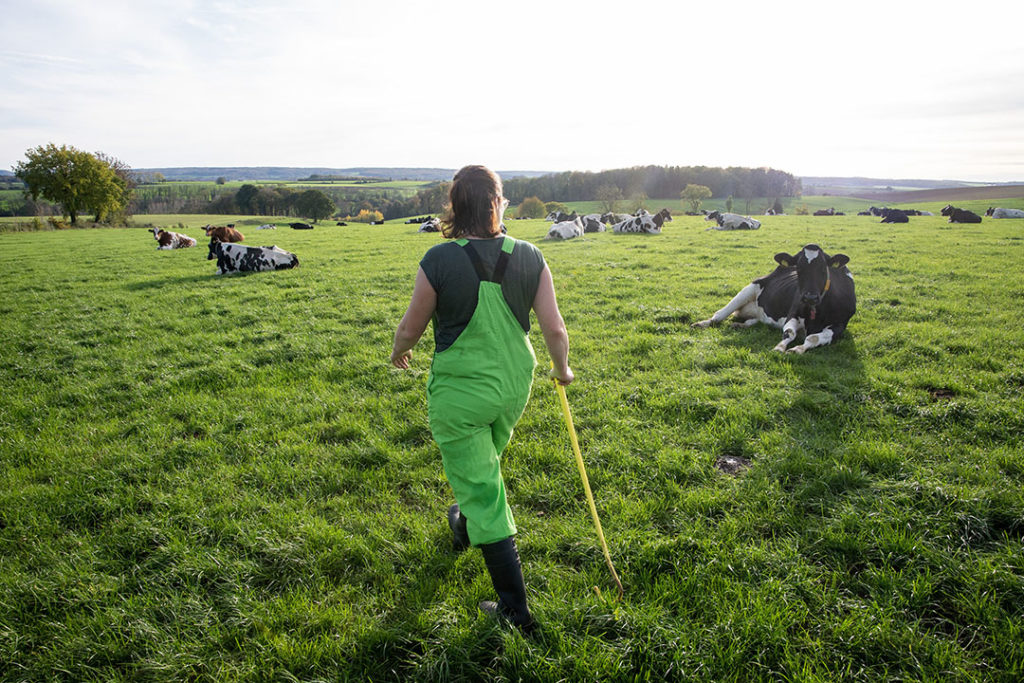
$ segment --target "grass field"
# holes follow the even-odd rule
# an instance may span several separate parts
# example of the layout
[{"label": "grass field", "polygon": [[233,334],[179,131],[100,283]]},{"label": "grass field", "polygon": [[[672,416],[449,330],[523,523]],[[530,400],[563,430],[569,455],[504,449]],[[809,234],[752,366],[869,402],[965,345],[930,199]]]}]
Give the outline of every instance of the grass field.
[{"label": "grass field", "polygon": [[[493,593],[479,552],[453,553],[444,514],[451,499],[427,425],[424,391],[433,341],[420,342],[410,372],[387,365],[393,331],[408,302],[418,259],[440,237],[400,224],[247,233],[246,244],[277,244],[300,258],[297,270],[217,277],[204,248],[158,252],[151,236],[138,228],[0,233],[0,680],[568,680],[1019,681],[1024,675],[1024,335],[1021,325],[1024,220],[950,226],[939,216],[880,226],[875,218],[778,216],[754,232],[709,232],[699,217],[677,217],[660,236],[595,234],[564,243],[542,242],[547,222],[509,221],[513,236],[539,244],[554,275],[578,380],[568,390],[588,471],[625,597],[617,602],[587,510],[553,390],[538,367],[533,396],[503,461],[532,608],[542,627],[532,639],[498,628],[476,610]],[[775,354],[776,329],[692,329],[750,280],[773,269],[773,254],[811,243],[850,255],[859,308],[843,340],[803,356]],[[750,463],[734,476],[721,467],[730,456]]]}]

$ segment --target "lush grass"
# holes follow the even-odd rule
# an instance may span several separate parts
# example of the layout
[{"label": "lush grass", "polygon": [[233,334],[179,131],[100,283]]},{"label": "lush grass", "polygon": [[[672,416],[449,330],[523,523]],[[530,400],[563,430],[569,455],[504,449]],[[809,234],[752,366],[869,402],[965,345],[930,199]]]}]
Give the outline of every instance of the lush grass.
[{"label": "lush grass", "polygon": [[[532,605],[543,627],[533,640],[496,628],[475,607],[492,592],[479,552],[453,553],[443,518],[450,496],[426,422],[424,391],[432,342],[421,341],[410,373],[386,364],[394,327],[406,307],[418,258],[440,238],[401,224],[247,234],[247,243],[275,243],[299,255],[300,269],[217,278],[204,250],[157,251],[150,236],[136,229],[0,234],[0,677],[4,680],[450,680],[1019,680],[1024,673],[1024,453],[1024,333],[1021,329],[1023,220],[951,227],[941,216],[881,227],[872,217],[766,217],[760,232],[707,232],[701,218],[677,217],[660,236],[591,235],[565,243],[541,242],[547,223],[510,220],[512,235],[541,244],[556,280],[579,380],[568,390],[602,521],[627,594],[617,602],[593,532],[553,392],[539,367],[533,396],[504,461]],[[693,330],[688,323],[708,316],[751,279],[772,269],[772,254],[811,242],[850,256],[860,299],[847,339],[804,356],[774,354],[777,330]],[[751,467],[735,478],[718,472],[715,460],[726,455],[750,459]]]}]

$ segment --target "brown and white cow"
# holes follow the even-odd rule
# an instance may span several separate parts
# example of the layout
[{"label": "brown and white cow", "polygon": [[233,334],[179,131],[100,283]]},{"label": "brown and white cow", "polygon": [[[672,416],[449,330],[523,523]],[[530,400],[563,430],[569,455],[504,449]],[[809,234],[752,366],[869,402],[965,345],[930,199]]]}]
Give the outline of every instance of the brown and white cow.
[{"label": "brown and white cow", "polygon": [[[694,323],[694,327],[704,328],[718,324],[734,313],[737,327],[748,327],[760,322],[782,329],[784,337],[774,350],[802,353],[817,346],[826,345],[840,338],[856,309],[856,301],[853,277],[846,265],[850,259],[844,254],[827,255],[817,244],[808,244],[795,255],[780,253],[774,257],[779,266],[771,273],[755,280],[745,287],[725,306],[708,319]],[[788,348],[802,330],[807,334],[802,345]]]},{"label": "brown and white cow", "polygon": [[244,235],[231,226],[216,226],[206,225],[205,230],[206,236],[210,237],[219,241],[233,243],[244,241]]},{"label": "brown and white cow", "polygon": [[197,244],[196,240],[186,235],[179,233],[165,230],[161,228],[154,227],[153,230],[154,237],[158,243],[158,250],[162,249],[167,250],[193,247]]}]

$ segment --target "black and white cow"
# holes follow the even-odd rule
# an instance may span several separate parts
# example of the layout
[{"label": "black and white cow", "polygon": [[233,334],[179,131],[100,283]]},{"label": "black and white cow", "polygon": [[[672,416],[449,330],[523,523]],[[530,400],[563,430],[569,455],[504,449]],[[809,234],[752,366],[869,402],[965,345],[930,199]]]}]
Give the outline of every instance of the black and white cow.
[{"label": "black and white cow", "polygon": [[560,211],[552,211],[547,216],[545,220],[557,223],[571,221],[578,217],[578,215],[575,211],[570,214]]},{"label": "black and white cow", "polygon": [[909,223],[908,215],[904,210],[886,208],[882,210],[882,219],[879,223]]},{"label": "black and white cow", "polygon": [[985,215],[996,219],[1019,218],[1024,218],[1024,210],[1005,208],[995,208],[991,207],[986,211]]},{"label": "black and white cow", "polygon": [[260,230],[274,230],[277,228],[276,224],[271,224],[267,223],[269,224],[262,224],[255,229]]},{"label": "black and white cow", "polygon": [[419,227],[418,232],[433,232],[435,233],[440,231],[440,220],[435,217],[431,217],[423,222]]},{"label": "black and white cow", "polygon": [[208,260],[217,259],[217,275],[234,272],[264,271],[286,269],[297,267],[299,263],[296,255],[274,246],[251,247],[233,243],[226,243],[213,239],[209,245]]},{"label": "black and white cow", "polygon": [[553,224],[546,236],[545,239],[555,239],[566,240],[581,236],[585,233],[583,221],[577,215],[573,220],[557,222]]},{"label": "black and white cow", "polygon": [[941,215],[948,216],[948,223],[982,223],[982,217],[970,211],[960,209],[948,204],[941,211]]},{"label": "black and white cow", "polygon": [[292,229],[301,230],[311,230],[315,228],[312,224],[301,222],[293,222],[289,224]]},{"label": "black and white cow", "polygon": [[616,224],[612,227],[614,233],[636,233],[657,234],[661,233],[663,224],[672,220],[670,211],[667,209],[663,209],[656,214],[637,215]]},{"label": "black and white cow", "polygon": [[[853,277],[846,265],[850,260],[845,254],[827,255],[817,244],[808,244],[794,256],[786,253],[775,254],[775,259],[779,264],[774,271],[744,287],[725,307],[714,313],[711,318],[692,324],[703,329],[718,324],[734,313],[739,327],[748,327],[761,322],[783,329],[783,338],[774,350],[802,353],[817,346],[822,346],[839,339],[856,309],[856,303]],[[802,345],[788,348],[802,330],[807,334]]]},{"label": "black and white cow", "polygon": [[761,222],[755,219],[737,214],[731,213],[723,213],[716,210],[705,213],[705,221],[716,221],[717,227],[713,226],[708,228],[710,230],[754,230],[761,228]]},{"label": "black and white cow", "polygon": [[587,214],[580,219],[582,223],[585,233],[603,232],[607,229],[604,223],[601,219],[602,215],[594,213],[596,214]]},{"label": "black and white cow", "polygon": [[601,221],[606,224],[612,225],[628,220],[633,217],[631,214],[627,214],[608,212],[601,215]]},{"label": "black and white cow", "polygon": [[157,250],[168,250],[193,247],[198,243],[195,239],[180,233],[165,230],[161,228],[154,227],[153,230],[154,237],[158,243]]}]

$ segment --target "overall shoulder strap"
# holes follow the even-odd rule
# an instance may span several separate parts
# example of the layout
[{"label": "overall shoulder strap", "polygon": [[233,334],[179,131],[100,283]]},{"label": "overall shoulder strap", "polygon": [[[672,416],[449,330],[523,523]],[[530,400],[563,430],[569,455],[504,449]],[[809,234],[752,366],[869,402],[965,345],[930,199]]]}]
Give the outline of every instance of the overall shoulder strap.
[{"label": "overall shoulder strap", "polygon": [[477,274],[480,281],[488,281],[486,270],[479,255],[473,246],[471,241],[467,240],[459,240],[459,242],[463,242],[464,251],[470,259]]},{"label": "overall shoulder strap", "polygon": [[493,282],[501,284],[512,253],[515,247],[515,240],[505,235],[501,247],[501,252],[496,263],[492,279]]}]

